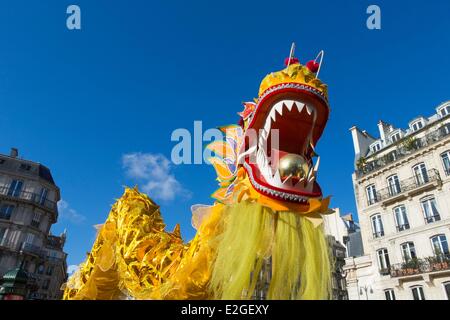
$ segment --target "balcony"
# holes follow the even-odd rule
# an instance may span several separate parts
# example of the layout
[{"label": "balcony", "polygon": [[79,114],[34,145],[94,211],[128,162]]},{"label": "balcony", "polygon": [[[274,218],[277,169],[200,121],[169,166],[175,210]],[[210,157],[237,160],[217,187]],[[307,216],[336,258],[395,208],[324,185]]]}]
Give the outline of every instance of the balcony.
[{"label": "balcony", "polygon": [[391,277],[395,278],[398,277],[404,277],[423,274],[433,272],[438,272],[450,270],[450,254],[444,254],[446,255],[441,255],[430,257],[423,259],[412,259],[407,262],[393,265],[389,268]]},{"label": "balcony", "polygon": [[21,251],[24,253],[30,254],[41,258],[45,256],[45,252],[43,251],[41,247],[35,245],[29,244],[31,243],[24,242],[22,245]]},{"label": "balcony", "polygon": [[383,268],[379,270],[380,275],[387,276],[385,275],[390,275],[391,271],[390,268]]},{"label": "balcony", "polygon": [[384,235],[384,231],[376,231],[378,232],[373,232],[373,237],[374,239],[383,237]]},{"label": "balcony", "polygon": [[417,151],[427,147],[450,136],[450,124],[447,124],[421,138],[406,137],[400,140],[396,144],[397,148],[391,152],[378,159],[367,161],[363,158],[360,159],[357,170],[355,172],[358,179],[372,172],[374,172],[398,160],[409,156]]},{"label": "balcony", "polygon": [[47,261],[55,264],[59,264],[63,262],[65,260],[63,259],[58,257],[48,256],[46,258]]},{"label": "balcony", "polygon": [[396,226],[397,232],[405,231],[406,230],[410,229],[410,225],[408,223],[404,223],[406,224],[398,225]]},{"label": "balcony", "polygon": [[43,198],[38,194],[26,191],[19,191],[19,192],[12,190],[8,187],[2,186],[4,187],[0,187],[0,195],[12,199],[18,199],[26,201],[34,204],[44,208],[52,210],[53,212],[57,212],[57,206],[56,202]]},{"label": "balcony", "polygon": [[424,218],[426,223],[428,224],[431,223],[436,222],[441,220],[440,216],[439,214],[435,214],[437,215],[429,216]]},{"label": "balcony", "polygon": [[378,191],[375,198],[374,197],[375,202],[381,202],[383,206],[403,198],[416,194],[434,187],[440,186],[442,185],[442,181],[438,171],[435,169],[431,169],[426,172],[423,176],[414,176],[404,180],[401,180],[397,186],[390,186],[385,188]]}]

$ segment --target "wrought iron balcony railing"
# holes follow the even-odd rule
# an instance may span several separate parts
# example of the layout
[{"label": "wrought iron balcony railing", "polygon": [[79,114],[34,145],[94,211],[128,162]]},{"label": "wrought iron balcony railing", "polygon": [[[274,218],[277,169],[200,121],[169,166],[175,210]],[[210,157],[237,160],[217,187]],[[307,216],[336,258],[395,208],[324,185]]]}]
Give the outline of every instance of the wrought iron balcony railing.
[{"label": "wrought iron balcony railing", "polygon": [[383,268],[379,270],[380,274],[383,275],[390,275],[391,271],[390,268]]},{"label": "wrought iron balcony railing", "polygon": [[413,191],[430,184],[436,182],[441,182],[441,178],[439,173],[437,169],[432,169],[427,171],[423,174],[421,176],[417,175],[401,181],[395,187],[389,186],[380,190],[376,192],[376,196],[369,199],[368,201],[369,205],[379,202],[382,202],[390,199],[405,193]]},{"label": "wrought iron balcony railing", "polygon": [[406,224],[398,225],[396,227],[397,231],[399,232],[410,229],[410,225],[408,223],[404,223]]},{"label": "wrought iron balcony railing", "polygon": [[436,214],[432,216],[425,217],[425,221],[427,224],[439,221],[441,220],[441,218],[439,214]]},{"label": "wrought iron balcony railing", "polygon": [[374,240],[375,238],[379,238],[384,236],[384,231],[377,231],[379,232],[374,232],[373,235]]},{"label": "wrought iron balcony railing", "polygon": [[22,245],[21,250],[22,252],[31,254],[39,257],[43,257],[45,256],[45,252],[41,247],[25,242]]},{"label": "wrought iron balcony railing", "polygon": [[2,195],[6,197],[17,199],[28,201],[56,212],[57,210],[57,206],[56,202],[50,200],[45,198],[42,198],[41,195],[34,193],[26,191],[19,191],[13,190],[9,187],[4,186],[0,187],[0,195]]},{"label": "wrought iron balcony railing", "polygon": [[393,151],[380,158],[369,161],[359,164],[357,169],[356,174],[358,178],[382,168],[389,164],[394,162],[400,159],[408,156],[417,151],[433,144],[449,136],[450,136],[450,124],[447,124],[434,131],[428,134],[421,138],[417,138],[411,139],[406,137],[396,143],[398,147]]},{"label": "wrought iron balcony railing", "polygon": [[46,260],[53,263],[60,263],[64,261],[64,259],[58,257],[48,256],[47,255]]},{"label": "wrought iron balcony railing", "polygon": [[411,259],[410,261],[398,264],[391,265],[389,269],[391,277],[401,277],[415,275],[432,272],[442,271],[446,270],[450,270],[450,254],[442,254],[439,255],[422,259]]}]

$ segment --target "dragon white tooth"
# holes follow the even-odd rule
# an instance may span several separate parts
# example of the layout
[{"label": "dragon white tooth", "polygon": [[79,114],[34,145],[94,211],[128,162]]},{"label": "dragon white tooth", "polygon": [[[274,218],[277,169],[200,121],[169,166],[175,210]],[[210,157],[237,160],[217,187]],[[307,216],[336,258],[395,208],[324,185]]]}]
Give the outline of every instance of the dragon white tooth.
[{"label": "dragon white tooth", "polygon": [[292,185],[292,174],[291,174],[281,182],[284,184],[288,184],[289,181],[290,185]]},{"label": "dragon white tooth", "polygon": [[294,187],[295,183],[294,182],[294,178],[292,177],[285,182],[287,186]]},{"label": "dragon white tooth", "polygon": [[307,178],[308,181],[314,174],[314,170],[315,169],[311,168],[308,173]]},{"label": "dragon white tooth", "polygon": [[284,102],[286,103],[285,104],[289,111],[291,111],[293,106],[295,103],[296,102],[292,100],[288,100]]},{"label": "dragon white tooth", "polygon": [[318,156],[317,159],[316,163],[314,167],[314,175],[318,170],[320,162],[320,156]]},{"label": "dragon white tooth", "polygon": [[263,139],[267,141],[267,139],[269,134],[270,126],[269,129],[265,130],[267,129],[264,129],[262,135]]},{"label": "dragon white tooth", "polygon": [[312,192],[313,190],[314,185],[315,177],[311,177],[313,178],[309,181],[308,182],[306,186],[306,190],[309,192]]},{"label": "dragon white tooth", "polygon": [[268,133],[270,129],[271,125],[271,119],[269,116],[266,120],[264,128],[264,130]]},{"label": "dragon white tooth", "polygon": [[269,116],[273,123],[274,122],[276,121],[276,111],[273,107],[270,112],[270,116]]},{"label": "dragon white tooth", "polygon": [[311,115],[311,114],[313,110],[310,106],[306,105],[306,109],[308,114]]},{"label": "dragon white tooth", "polygon": [[303,187],[304,185],[305,178],[301,178],[294,186],[296,188]]},{"label": "dragon white tooth", "polygon": [[305,105],[305,104],[300,102],[296,102],[295,104],[299,113],[301,113]]},{"label": "dragon white tooth", "polygon": [[274,107],[275,111],[280,115],[282,115],[283,107],[283,102],[281,101],[282,102],[278,102]]},{"label": "dragon white tooth", "polygon": [[274,173],[273,179],[275,183],[275,184],[279,185],[283,182],[281,182],[281,178],[278,170],[275,170],[275,175]]}]

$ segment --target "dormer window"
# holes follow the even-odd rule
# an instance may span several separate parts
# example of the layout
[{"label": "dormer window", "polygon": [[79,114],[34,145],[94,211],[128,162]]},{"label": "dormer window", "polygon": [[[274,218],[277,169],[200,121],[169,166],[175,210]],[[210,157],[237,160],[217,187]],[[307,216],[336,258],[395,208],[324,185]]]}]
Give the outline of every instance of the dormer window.
[{"label": "dormer window", "polygon": [[420,119],[416,121],[411,124],[411,127],[412,131],[417,131],[424,127],[424,123],[422,119]]},{"label": "dormer window", "polygon": [[390,138],[392,143],[394,143],[401,139],[401,136],[400,131],[398,131],[394,132],[391,136],[391,138]]},{"label": "dormer window", "polygon": [[443,106],[439,108],[438,108],[437,112],[441,117],[445,117],[446,115],[450,114],[450,105],[447,105]]},{"label": "dormer window", "polygon": [[378,142],[374,144],[373,143],[370,147],[370,151],[371,149],[372,153],[374,153],[380,150],[381,150],[381,144],[382,143]]}]

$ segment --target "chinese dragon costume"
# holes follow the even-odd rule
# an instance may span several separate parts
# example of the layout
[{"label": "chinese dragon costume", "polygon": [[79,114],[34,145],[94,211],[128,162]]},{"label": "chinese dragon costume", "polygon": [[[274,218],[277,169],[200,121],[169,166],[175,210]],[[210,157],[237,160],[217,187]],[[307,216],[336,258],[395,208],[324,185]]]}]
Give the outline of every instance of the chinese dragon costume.
[{"label": "chinese dragon costume", "polygon": [[303,65],[293,55],[294,45],[283,70],[269,74],[261,82],[258,98],[244,104],[240,124],[221,127],[225,140],[214,141],[208,146],[213,155],[209,160],[218,174],[219,189],[212,195],[216,202],[211,206],[194,205],[192,222],[198,233],[188,244],[182,241],[178,224],[172,232],[166,230],[157,204],[135,188],[127,188],[122,196],[113,206],[105,223],[100,227],[91,252],[64,286],[64,299],[329,299],[332,263],[322,223],[322,215],[330,213],[329,198],[324,198],[316,180],[319,162],[315,147],[323,132],[329,116],[327,86],[318,78],[323,54]]}]

